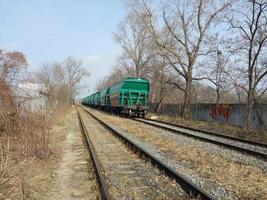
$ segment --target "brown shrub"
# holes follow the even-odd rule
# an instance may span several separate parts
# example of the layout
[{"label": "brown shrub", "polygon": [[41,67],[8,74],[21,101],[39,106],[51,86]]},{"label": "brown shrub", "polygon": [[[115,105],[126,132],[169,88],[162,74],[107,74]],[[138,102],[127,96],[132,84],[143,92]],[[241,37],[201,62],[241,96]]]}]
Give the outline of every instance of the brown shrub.
[{"label": "brown shrub", "polygon": [[6,138],[7,143],[8,144],[4,145],[0,143],[0,199],[22,199],[23,194],[22,187],[22,177],[20,172],[21,170],[20,165],[21,167],[22,162],[18,163],[14,162],[15,161],[11,159],[10,154],[9,140],[7,139]]},{"label": "brown shrub", "polygon": [[12,93],[10,88],[8,84],[3,81],[0,80],[0,135],[4,133],[8,134],[17,133],[18,131],[17,123],[18,117],[17,107],[16,106],[14,102],[12,97]]},{"label": "brown shrub", "polygon": [[21,137],[22,147],[22,151],[21,151],[27,158],[42,159],[49,159],[53,154],[53,152],[49,146],[49,136],[51,128],[51,120],[49,116],[45,113],[26,113],[20,122]]},{"label": "brown shrub", "polygon": [[28,112],[17,106],[13,98],[11,89],[9,85],[3,81],[0,80],[0,199],[23,199],[23,175],[21,172],[21,165],[25,159],[49,159],[53,154],[53,152],[49,146],[49,136],[51,128],[51,123],[50,116],[47,114],[42,112],[32,113]]},{"label": "brown shrub", "polygon": [[[49,136],[51,121],[46,113],[40,112],[32,113],[28,112],[17,106],[13,99],[11,90],[8,84],[3,81],[0,81],[0,135],[5,136],[16,137],[20,138],[16,141],[11,141],[11,149],[14,154],[21,153],[25,156],[40,159],[48,159],[52,155],[52,151],[49,147]],[[19,142],[19,144],[15,144]]]}]

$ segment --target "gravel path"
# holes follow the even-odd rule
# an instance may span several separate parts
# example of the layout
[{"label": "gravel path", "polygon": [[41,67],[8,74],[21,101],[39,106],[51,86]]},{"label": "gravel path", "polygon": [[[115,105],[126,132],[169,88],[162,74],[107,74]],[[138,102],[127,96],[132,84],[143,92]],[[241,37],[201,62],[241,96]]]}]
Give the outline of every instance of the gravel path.
[{"label": "gravel path", "polygon": [[88,153],[84,146],[78,122],[77,114],[75,110],[70,114],[68,121],[68,126],[65,133],[66,137],[63,150],[63,155],[59,168],[56,169],[52,175],[55,179],[54,184],[55,185],[52,189],[49,199],[66,200],[73,200],[77,199],[86,200],[94,200],[98,199],[97,185],[96,180],[94,176],[94,172],[91,163],[88,159]]},{"label": "gravel path", "polygon": [[114,199],[189,199],[188,195],[180,188],[178,184],[162,174],[159,170],[148,163],[142,160],[135,154],[125,146],[125,144],[100,125],[86,113],[82,110],[81,115],[83,119],[94,147],[108,184],[110,192]]}]

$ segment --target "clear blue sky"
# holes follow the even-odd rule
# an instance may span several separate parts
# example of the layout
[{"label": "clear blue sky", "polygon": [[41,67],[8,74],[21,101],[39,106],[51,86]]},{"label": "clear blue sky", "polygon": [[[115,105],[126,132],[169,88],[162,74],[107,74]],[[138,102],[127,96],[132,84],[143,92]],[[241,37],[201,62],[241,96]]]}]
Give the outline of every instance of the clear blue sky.
[{"label": "clear blue sky", "polygon": [[90,81],[94,83],[88,87],[92,90],[94,88],[96,81],[100,78],[105,76],[114,65],[117,57],[121,51],[119,45],[115,43],[112,36],[112,32],[116,31],[117,26],[126,14],[123,0],[0,0],[0,48],[6,50],[19,50],[26,54],[29,64],[29,68],[32,72],[37,69],[45,62],[61,61],[68,56],[72,56],[83,60],[85,66],[91,74]]}]

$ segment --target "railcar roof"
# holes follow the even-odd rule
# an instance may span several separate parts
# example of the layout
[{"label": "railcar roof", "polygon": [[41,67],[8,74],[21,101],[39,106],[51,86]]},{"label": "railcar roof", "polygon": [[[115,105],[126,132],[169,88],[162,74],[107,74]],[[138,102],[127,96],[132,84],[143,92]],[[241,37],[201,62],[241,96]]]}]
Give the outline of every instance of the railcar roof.
[{"label": "railcar roof", "polygon": [[125,78],[127,79],[122,80],[122,82],[125,81],[134,81],[143,82],[147,82],[149,81],[143,78],[129,77]]}]

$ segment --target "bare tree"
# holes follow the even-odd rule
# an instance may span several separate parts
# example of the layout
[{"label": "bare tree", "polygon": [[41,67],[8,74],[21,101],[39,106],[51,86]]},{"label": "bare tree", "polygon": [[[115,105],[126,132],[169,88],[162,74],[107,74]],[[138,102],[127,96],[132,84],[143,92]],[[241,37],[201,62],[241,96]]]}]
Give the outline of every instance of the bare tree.
[{"label": "bare tree", "polygon": [[17,123],[16,119],[17,115],[18,112],[17,107],[13,98],[11,86],[11,85],[15,84],[13,83],[18,80],[18,76],[17,76],[27,65],[26,56],[22,53],[17,51],[11,52],[3,52],[0,48],[0,134],[10,127],[11,127],[12,130],[15,130]]},{"label": "bare tree", "polygon": [[16,51],[12,52],[4,52],[0,50],[0,135],[3,133],[14,133],[19,131],[17,126],[18,122],[18,111],[17,106],[13,97],[11,86],[19,80],[18,76],[21,71],[26,68],[27,64],[26,58],[24,54],[20,52]]},{"label": "bare tree", "polygon": [[169,80],[171,76],[169,67],[167,65],[166,60],[162,57],[158,55],[157,58],[152,65],[151,79],[150,83],[151,87],[151,101],[157,103],[156,112],[159,112],[160,108],[161,108],[162,104],[166,98],[167,98],[173,93],[174,89],[175,89],[173,85],[168,84],[168,80]]},{"label": "bare tree", "polygon": [[120,68],[113,68],[109,74],[110,75],[105,76],[104,78],[99,80],[96,86],[95,90],[98,91],[99,91],[106,88],[111,86],[112,85],[122,80],[125,76],[125,72]]},{"label": "bare tree", "polygon": [[150,7],[146,5],[146,15],[149,19],[149,28],[156,43],[170,64],[179,76],[181,76],[185,81],[185,86],[181,87],[177,85],[184,93],[184,102],[182,116],[189,119],[191,115],[192,82],[199,79],[193,76],[198,57],[201,55],[205,55],[209,53],[209,50],[205,49],[205,44],[212,33],[211,28],[215,23],[218,16],[230,5],[228,1],[221,2],[213,0],[177,0],[175,1],[169,1],[165,4],[162,17],[164,26],[162,31],[158,31],[156,26],[155,19],[156,17]]},{"label": "bare tree", "polygon": [[240,60],[241,65],[237,69],[237,74],[234,78],[237,82],[238,87],[242,88],[247,94],[247,105],[245,119],[245,124],[244,128],[246,129],[250,127],[252,109],[255,102],[259,98],[265,93],[267,89],[266,80],[267,72],[267,68],[263,58],[266,57],[267,49],[267,4],[266,0],[251,0],[244,2],[239,2],[233,10],[234,15],[230,18],[227,18],[230,25],[237,37],[235,44],[239,44],[236,48],[238,55],[241,59]]},{"label": "bare tree", "polygon": [[68,86],[69,96],[69,101],[72,102],[73,102],[78,91],[77,92],[77,87],[80,82],[82,78],[87,77],[90,75],[88,71],[84,68],[82,66],[82,62],[75,59],[71,57],[69,57],[65,59],[62,64],[62,68],[63,78],[65,82]]},{"label": "bare tree", "polygon": [[128,75],[130,76],[146,78],[148,76],[150,63],[155,53],[155,45],[146,26],[146,18],[143,18],[142,11],[135,9],[137,8],[132,8],[130,12],[123,21],[119,24],[117,32],[114,35],[115,40],[120,44],[123,50],[123,54],[120,58],[120,63],[126,70]]},{"label": "bare tree", "polygon": [[69,57],[61,63],[56,62],[51,64],[44,64],[40,70],[36,74],[37,80],[46,85],[49,90],[50,98],[50,102],[54,104],[71,103],[73,102],[78,91],[78,86],[82,78],[90,76],[89,74],[82,66],[81,62],[74,59],[74,58]]},{"label": "bare tree", "polygon": [[64,93],[64,89],[66,88],[63,78],[62,66],[58,63],[54,62],[56,63],[49,64],[51,63],[47,63],[43,64],[41,68],[35,73],[36,78],[36,82],[37,81],[41,83],[44,84],[48,91],[49,95],[49,101],[50,105],[54,106],[58,104],[65,103],[69,100],[67,99],[61,98]]},{"label": "bare tree", "polygon": [[19,72],[24,69],[26,68],[27,64],[26,58],[24,54],[20,52],[16,51],[10,52],[3,52],[0,48],[0,80],[11,83]]},{"label": "bare tree", "polygon": [[234,87],[230,77],[229,74],[231,74],[231,66],[235,65],[231,62],[231,53],[223,52],[219,50],[216,51],[209,56],[208,61],[205,60],[202,67],[206,75],[201,75],[204,79],[206,76],[206,79],[210,81],[214,86],[214,90],[216,93],[215,101],[216,103],[217,108],[218,107],[221,100],[222,96],[231,91]]}]

